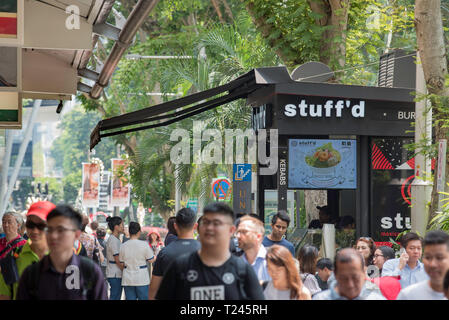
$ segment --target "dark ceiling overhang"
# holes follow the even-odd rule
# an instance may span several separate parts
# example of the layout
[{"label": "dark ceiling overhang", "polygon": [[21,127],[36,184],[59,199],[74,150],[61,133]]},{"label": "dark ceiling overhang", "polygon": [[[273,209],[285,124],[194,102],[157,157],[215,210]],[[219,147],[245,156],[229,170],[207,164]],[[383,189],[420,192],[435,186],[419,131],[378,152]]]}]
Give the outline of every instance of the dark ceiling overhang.
[{"label": "dark ceiling overhang", "polygon": [[[91,150],[100,142],[101,138],[164,126],[174,123],[241,98],[247,98],[248,105],[256,106],[267,96],[280,94],[348,98],[395,102],[401,102],[414,103],[413,89],[359,86],[301,81],[293,81],[286,67],[267,67],[254,69],[234,80],[226,84],[181,98],[143,109],[100,121],[92,132],[90,139],[90,146]],[[144,126],[137,126],[144,123],[152,123]]]}]

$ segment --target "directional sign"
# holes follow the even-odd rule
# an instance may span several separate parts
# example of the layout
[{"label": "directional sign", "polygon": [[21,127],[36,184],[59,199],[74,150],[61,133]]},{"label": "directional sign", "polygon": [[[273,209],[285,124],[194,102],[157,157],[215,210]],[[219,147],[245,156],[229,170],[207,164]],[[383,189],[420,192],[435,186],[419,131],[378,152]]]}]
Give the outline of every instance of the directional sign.
[{"label": "directional sign", "polygon": [[251,181],[251,164],[234,164],[233,167],[233,181],[236,182],[236,181],[240,182],[247,181]]},{"label": "directional sign", "polygon": [[214,197],[219,199],[222,200],[227,198],[230,193],[231,189],[231,182],[226,178],[216,178],[218,179],[213,179],[212,186],[212,192]]},{"label": "directional sign", "polygon": [[197,213],[198,207],[198,199],[189,199],[186,206],[187,208],[191,208],[195,213]]}]

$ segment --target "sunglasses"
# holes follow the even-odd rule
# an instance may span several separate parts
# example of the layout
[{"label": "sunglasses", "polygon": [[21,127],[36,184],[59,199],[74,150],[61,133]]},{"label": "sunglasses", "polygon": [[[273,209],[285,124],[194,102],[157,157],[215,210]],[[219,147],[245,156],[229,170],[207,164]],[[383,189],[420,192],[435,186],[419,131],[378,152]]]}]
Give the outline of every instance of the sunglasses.
[{"label": "sunglasses", "polygon": [[44,223],[36,223],[32,221],[26,221],[26,225],[25,223],[26,228],[32,229],[37,228],[41,231],[42,231],[48,226]]}]

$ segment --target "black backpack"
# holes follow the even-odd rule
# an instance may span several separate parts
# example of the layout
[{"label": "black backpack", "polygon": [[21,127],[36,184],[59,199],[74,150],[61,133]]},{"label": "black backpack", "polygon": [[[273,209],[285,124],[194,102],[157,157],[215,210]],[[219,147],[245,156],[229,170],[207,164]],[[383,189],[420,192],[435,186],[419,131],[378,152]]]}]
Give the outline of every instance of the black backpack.
[{"label": "black backpack", "polygon": [[[94,300],[93,292],[93,288],[96,280],[95,275],[95,266],[94,262],[90,259],[83,256],[79,256],[80,260],[80,269],[83,281],[82,286],[82,293],[83,297],[87,300]],[[31,300],[39,300],[38,295],[38,290],[40,281],[40,277],[42,265],[42,261],[35,263],[28,267],[29,271],[26,285]]]}]

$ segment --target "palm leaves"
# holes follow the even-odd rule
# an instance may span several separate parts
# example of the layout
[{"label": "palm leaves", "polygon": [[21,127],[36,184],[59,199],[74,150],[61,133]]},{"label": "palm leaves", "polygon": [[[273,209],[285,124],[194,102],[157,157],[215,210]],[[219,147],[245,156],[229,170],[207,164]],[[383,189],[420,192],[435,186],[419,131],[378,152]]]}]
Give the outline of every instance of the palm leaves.
[{"label": "palm leaves", "polygon": [[[170,161],[170,149],[178,142],[170,142],[170,135],[173,129],[180,128],[185,129],[193,138],[193,130],[192,121],[202,121],[204,128],[218,129],[223,137],[226,128],[246,130],[250,125],[250,108],[242,101],[236,101],[169,126],[143,132],[135,156],[131,157],[131,179],[134,191],[145,205],[157,206],[162,215],[170,211],[176,183],[185,198],[198,197],[200,204],[211,201],[211,181],[220,174],[232,175],[232,165],[216,164],[199,164],[193,163],[176,165]],[[254,54],[267,51],[250,42],[253,38],[240,33],[240,29],[248,28],[245,23],[230,26],[216,25],[209,29],[192,48],[192,53],[182,49],[180,55],[193,55],[193,59],[174,59],[162,61],[158,64],[160,77],[160,88],[163,93],[181,92],[185,95],[212,88],[236,78],[254,67],[250,62]],[[194,150],[191,141],[190,150]],[[177,177],[175,180],[175,168]],[[203,56],[206,51],[207,57]]]}]

